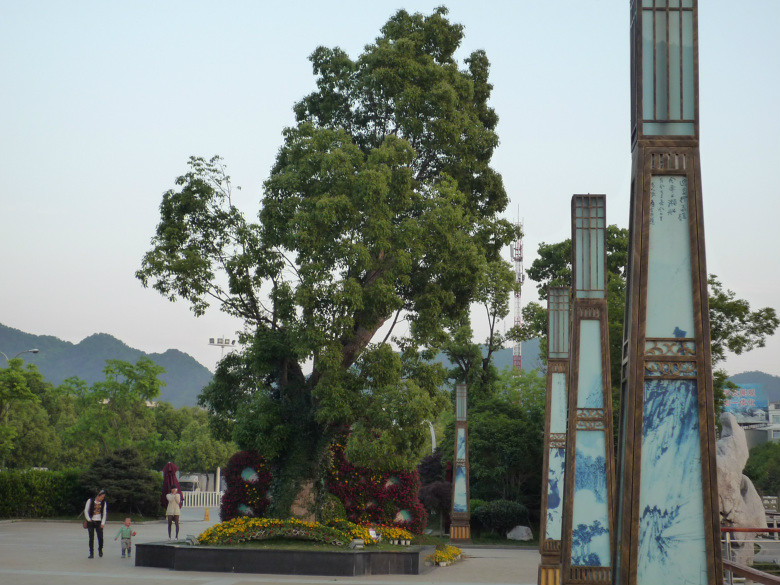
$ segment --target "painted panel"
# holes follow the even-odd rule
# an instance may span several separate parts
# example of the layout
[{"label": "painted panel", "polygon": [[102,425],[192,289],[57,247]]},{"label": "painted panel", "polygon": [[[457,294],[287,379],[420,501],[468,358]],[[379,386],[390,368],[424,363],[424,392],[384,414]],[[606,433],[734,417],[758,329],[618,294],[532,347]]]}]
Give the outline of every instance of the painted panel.
[{"label": "painted panel", "polygon": [[465,429],[461,427],[457,429],[457,450],[456,459],[461,460],[465,460],[466,456],[466,450]]},{"label": "painted panel", "polygon": [[575,566],[610,566],[610,545],[606,477],[606,462],[605,437],[603,431],[578,431],[576,439],[575,472],[572,527],[571,564]]},{"label": "painted panel", "polygon": [[580,353],[579,362],[577,397],[577,408],[603,408],[603,392],[600,321],[591,319],[580,321],[579,349]]},{"label": "painted panel", "polygon": [[683,176],[652,176],[651,182],[650,222],[646,337],[674,337],[679,338],[694,337],[693,303],[689,231],[688,194],[687,178]]},{"label": "painted panel", "polygon": [[464,466],[457,466],[455,472],[453,512],[467,513],[467,493],[466,470]]},{"label": "painted panel", "polygon": [[566,375],[561,372],[552,373],[551,388],[550,432],[551,433],[566,433],[567,427],[567,398]]},{"label": "painted panel", "polygon": [[698,415],[697,384],[695,380],[676,380],[654,379],[645,381],[640,490],[640,512],[637,572],[637,585],[654,585],[667,582],[670,575],[674,575],[676,584],[692,584],[707,583],[707,557],[704,530],[704,515],[702,495],[701,458]]},{"label": "painted panel", "polygon": [[562,533],[563,492],[565,469],[565,448],[554,448],[549,450],[548,460],[549,470],[548,476],[547,509],[545,536],[547,539],[560,540]]}]

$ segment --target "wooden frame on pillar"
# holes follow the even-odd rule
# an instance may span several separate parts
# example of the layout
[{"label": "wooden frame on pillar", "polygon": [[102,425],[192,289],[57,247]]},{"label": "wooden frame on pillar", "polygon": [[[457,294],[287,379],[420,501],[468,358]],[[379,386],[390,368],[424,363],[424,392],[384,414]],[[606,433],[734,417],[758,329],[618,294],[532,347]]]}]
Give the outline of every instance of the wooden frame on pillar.
[{"label": "wooden frame on pillar", "polygon": [[632,168],[629,258],[621,385],[622,399],[615,585],[648,585],[658,583],[690,583],[718,585],[723,582],[719,527],[710,336],[699,147],[697,0],[631,0]]},{"label": "wooden frame on pillar", "polygon": [[450,540],[455,543],[467,543],[471,541],[470,534],[470,497],[469,474],[468,438],[467,419],[467,386],[459,383],[456,387],[456,412],[455,435],[455,447],[453,471],[453,484],[450,533]]},{"label": "wooden frame on pillar", "polygon": [[540,534],[540,548],[541,560],[538,577],[538,585],[561,585],[561,542],[566,452],[567,396],[567,382],[569,361],[570,287],[556,287],[548,289],[548,360],[547,365],[545,435],[543,462],[543,482]]},{"label": "wooden frame on pillar", "polygon": [[614,474],[614,450],[606,289],[606,215],[604,195],[575,195],[572,199],[572,266],[574,289],[570,341],[570,364],[568,386],[568,418],[562,542],[562,584],[610,585],[612,577]]}]

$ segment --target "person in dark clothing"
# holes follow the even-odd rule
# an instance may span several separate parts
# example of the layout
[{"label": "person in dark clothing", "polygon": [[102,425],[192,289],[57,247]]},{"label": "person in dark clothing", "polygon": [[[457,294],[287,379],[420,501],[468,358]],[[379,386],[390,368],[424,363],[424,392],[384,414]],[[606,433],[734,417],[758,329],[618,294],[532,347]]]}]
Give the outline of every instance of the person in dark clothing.
[{"label": "person in dark clothing", "polygon": [[98,556],[103,557],[103,532],[107,517],[107,505],[105,501],[105,490],[100,490],[98,494],[93,498],[87,500],[84,511],[84,515],[87,522],[87,526],[89,535],[89,559],[94,558],[94,540],[95,534],[97,534],[98,548]]}]

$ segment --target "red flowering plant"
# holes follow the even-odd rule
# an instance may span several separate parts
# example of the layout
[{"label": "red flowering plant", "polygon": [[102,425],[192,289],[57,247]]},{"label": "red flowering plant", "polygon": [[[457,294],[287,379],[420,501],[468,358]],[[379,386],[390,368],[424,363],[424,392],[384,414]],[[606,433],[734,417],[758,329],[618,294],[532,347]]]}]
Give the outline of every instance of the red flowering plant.
[{"label": "red flowering plant", "polygon": [[329,492],[339,498],[344,505],[348,520],[357,524],[400,527],[417,534],[421,534],[427,523],[427,512],[417,496],[420,486],[418,471],[394,471],[378,472],[369,468],[355,466],[347,458],[345,452],[344,439],[335,441],[331,448],[333,457],[327,484]]},{"label": "red flowering plant", "polygon": [[228,488],[222,498],[220,513],[220,518],[223,522],[239,517],[261,517],[269,504],[267,494],[271,481],[271,474],[268,469],[264,458],[255,451],[239,451],[231,457],[226,467],[224,474]]}]

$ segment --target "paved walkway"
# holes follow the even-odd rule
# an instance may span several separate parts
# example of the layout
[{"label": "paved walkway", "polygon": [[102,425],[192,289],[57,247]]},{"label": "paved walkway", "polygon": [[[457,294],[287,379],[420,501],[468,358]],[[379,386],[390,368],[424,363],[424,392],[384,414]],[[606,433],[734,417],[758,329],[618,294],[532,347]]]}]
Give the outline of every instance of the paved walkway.
[{"label": "paved walkway", "polygon": [[[120,544],[112,539],[122,523],[113,522],[106,525],[103,558],[88,559],[87,531],[78,522],[0,522],[0,582],[4,585],[150,585],[158,584],[235,585],[270,584],[293,585],[322,585],[336,583],[377,585],[433,584],[454,583],[468,585],[498,584],[531,585],[536,583],[539,554],[535,551],[515,549],[463,548],[465,559],[450,567],[439,567],[421,576],[380,575],[365,577],[341,577],[293,576],[258,574],[184,572],[134,566],[134,560],[122,559]],[[217,509],[210,509],[210,522],[203,521],[203,509],[183,510],[180,536],[196,535],[218,521]],[[136,525],[135,543],[167,540],[167,526],[163,521]]]}]

